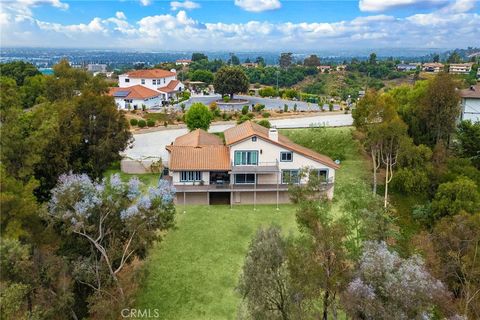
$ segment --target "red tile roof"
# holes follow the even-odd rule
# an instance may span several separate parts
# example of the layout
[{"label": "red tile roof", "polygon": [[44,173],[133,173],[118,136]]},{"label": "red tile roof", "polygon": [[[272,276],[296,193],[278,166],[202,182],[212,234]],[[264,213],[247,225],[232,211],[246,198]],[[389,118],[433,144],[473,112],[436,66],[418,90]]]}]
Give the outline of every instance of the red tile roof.
[{"label": "red tile roof", "polygon": [[471,88],[465,89],[460,91],[460,96],[463,98],[473,98],[480,99],[480,84],[478,84],[474,86],[469,87]]},{"label": "red tile roof", "polygon": [[154,90],[148,88],[141,85],[133,85],[135,86],[121,88],[117,87],[113,87],[109,89],[109,95],[114,97],[115,93],[124,92],[127,94],[120,97],[127,99],[145,99],[155,97],[160,95],[160,93]]},{"label": "red tile roof", "polygon": [[170,152],[169,163],[169,169],[176,171],[194,170],[201,171],[227,171],[231,170],[229,148],[223,145],[211,145],[195,147],[189,146],[174,146],[167,146],[167,150]]},{"label": "red tile roof", "polygon": [[149,69],[145,70],[137,70],[129,72],[126,74],[131,78],[144,78],[151,79],[162,78],[171,77],[177,75],[175,74],[177,73],[166,70],[160,69]]},{"label": "red tile roof", "polygon": [[197,129],[184,135],[180,136],[176,138],[173,144],[175,146],[190,146],[194,147],[212,145],[224,145],[222,139],[216,135],[207,132],[201,129]]},{"label": "red tile roof", "polygon": [[178,80],[171,80],[167,85],[168,86],[161,87],[156,89],[158,90],[167,93],[177,91],[175,90],[176,86],[181,82]]},{"label": "red tile roof", "polygon": [[332,159],[327,156],[318,153],[307,148],[294,143],[284,136],[278,133],[278,141],[271,140],[269,137],[269,129],[259,125],[251,121],[247,121],[237,126],[228,129],[224,131],[225,141],[228,146],[244,140],[253,136],[257,136],[269,142],[298,153],[306,157],[324,164],[337,170],[339,167]]}]

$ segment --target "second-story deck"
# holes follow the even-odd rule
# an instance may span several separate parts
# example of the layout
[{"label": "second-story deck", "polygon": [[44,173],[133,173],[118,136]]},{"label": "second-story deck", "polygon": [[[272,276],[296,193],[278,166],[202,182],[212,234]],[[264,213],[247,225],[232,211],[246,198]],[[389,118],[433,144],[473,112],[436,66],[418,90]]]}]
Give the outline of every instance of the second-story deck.
[{"label": "second-story deck", "polygon": [[273,161],[271,162],[258,162],[258,164],[254,165],[235,165],[232,161],[231,168],[231,174],[245,173],[270,174],[279,172],[279,166],[278,161]]}]

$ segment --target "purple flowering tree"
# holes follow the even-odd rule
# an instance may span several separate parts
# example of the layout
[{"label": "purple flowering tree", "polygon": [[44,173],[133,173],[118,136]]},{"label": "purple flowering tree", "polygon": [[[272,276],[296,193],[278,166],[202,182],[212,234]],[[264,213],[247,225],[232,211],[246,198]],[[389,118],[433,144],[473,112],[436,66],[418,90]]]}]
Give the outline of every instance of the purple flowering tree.
[{"label": "purple flowering tree", "polygon": [[80,251],[74,274],[77,280],[98,292],[117,296],[108,292],[109,286],[113,284],[117,289],[122,302],[125,298],[123,289],[119,279],[119,274],[134,257],[141,257],[154,240],[158,240],[160,230],[164,230],[173,226],[175,209],[173,203],[175,191],[168,182],[161,180],[157,187],[151,187],[142,193],[142,184],[136,177],[131,179],[127,182],[123,182],[118,174],[99,182],[92,181],[86,174],[70,174],[61,175],[56,186],[52,191],[52,197],[48,207],[49,214],[53,221],[61,225],[67,233],[73,234],[84,239],[89,243],[91,250]]},{"label": "purple flowering tree", "polygon": [[389,250],[385,242],[376,242],[366,241],[357,271],[357,275],[348,285],[342,296],[341,300],[346,313],[353,319],[430,319],[432,309],[448,301],[449,295],[443,284],[428,273],[421,258],[415,255],[407,259],[403,259],[395,252]]}]

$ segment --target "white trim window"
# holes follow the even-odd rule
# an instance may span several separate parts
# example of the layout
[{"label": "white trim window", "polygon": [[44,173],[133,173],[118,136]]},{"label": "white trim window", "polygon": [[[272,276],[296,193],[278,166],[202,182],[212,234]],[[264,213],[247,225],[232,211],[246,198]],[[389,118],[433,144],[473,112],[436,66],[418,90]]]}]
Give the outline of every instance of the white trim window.
[{"label": "white trim window", "polygon": [[156,85],[156,79],[153,79],[152,81],[152,85]]},{"label": "white trim window", "polygon": [[180,174],[180,181],[183,182],[190,182],[201,181],[201,172],[199,171],[181,171]]},{"label": "white trim window", "polygon": [[242,151],[238,150],[234,152],[234,164],[237,165],[258,165],[258,151],[254,150],[255,151]]},{"label": "white trim window", "polygon": [[144,85],[145,83],[145,79],[141,79],[141,84]]},{"label": "white trim window", "polygon": [[289,151],[284,151],[280,152],[280,161],[283,162],[292,162],[293,160],[293,152]]},{"label": "white trim window", "polygon": [[296,184],[300,183],[299,170],[294,169],[296,170],[282,170],[282,184],[287,184],[291,183]]},{"label": "white trim window", "polygon": [[321,182],[327,182],[329,174],[328,169],[312,169],[311,171],[310,169],[309,175],[310,177],[314,176],[318,177],[320,183]]}]

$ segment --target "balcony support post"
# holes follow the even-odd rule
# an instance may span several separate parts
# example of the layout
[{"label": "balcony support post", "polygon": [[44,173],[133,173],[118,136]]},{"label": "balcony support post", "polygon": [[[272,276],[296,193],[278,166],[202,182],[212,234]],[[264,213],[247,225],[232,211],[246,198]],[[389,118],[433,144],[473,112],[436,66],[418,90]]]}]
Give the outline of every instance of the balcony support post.
[{"label": "balcony support post", "polygon": [[257,175],[255,172],[254,177],[255,178],[254,185],[254,212],[256,209],[256,191],[257,179]]},{"label": "balcony support post", "polygon": [[276,196],[276,210],[279,210],[279,171],[277,171],[276,174],[276,185],[277,189]]},{"label": "balcony support post", "polygon": [[186,193],[184,190],[183,195],[183,201],[184,199],[183,203],[184,207],[183,213],[186,213]]}]

